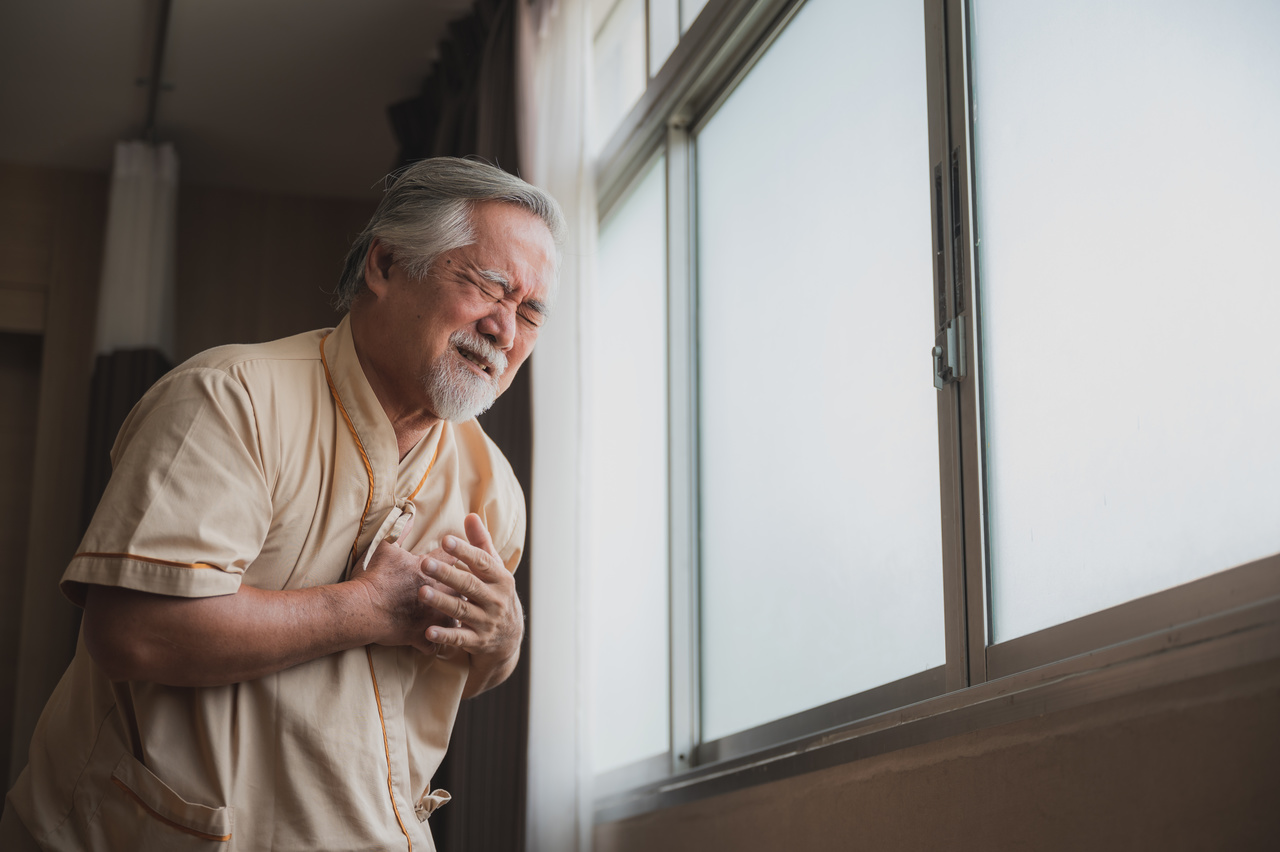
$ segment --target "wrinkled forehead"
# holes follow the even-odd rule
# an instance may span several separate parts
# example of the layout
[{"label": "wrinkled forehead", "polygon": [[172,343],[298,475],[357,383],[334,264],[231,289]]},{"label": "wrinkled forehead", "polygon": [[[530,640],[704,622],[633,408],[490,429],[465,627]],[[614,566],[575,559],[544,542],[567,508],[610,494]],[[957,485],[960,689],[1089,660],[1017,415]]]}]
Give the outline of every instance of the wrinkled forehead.
[{"label": "wrinkled forehead", "polygon": [[547,223],[539,218],[539,223],[545,238],[547,249],[544,266],[540,276],[539,287],[541,292],[535,295],[544,303],[548,313],[556,298],[558,292],[563,260],[563,254],[561,242],[557,240],[554,233]]},{"label": "wrinkled forehead", "polygon": [[[512,240],[513,255],[522,262],[518,269],[482,269],[480,273],[509,293],[519,285],[532,287],[531,297],[550,305],[558,289],[562,260],[562,247],[550,225],[537,213],[522,206],[508,202],[479,202],[472,210],[473,228],[482,227],[490,221],[485,210],[496,208],[508,212],[515,212],[524,227],[509,230],[501,229],[491,235],[497,241]],[[515,273],[522,280],[512,281],[510,273]]]}]

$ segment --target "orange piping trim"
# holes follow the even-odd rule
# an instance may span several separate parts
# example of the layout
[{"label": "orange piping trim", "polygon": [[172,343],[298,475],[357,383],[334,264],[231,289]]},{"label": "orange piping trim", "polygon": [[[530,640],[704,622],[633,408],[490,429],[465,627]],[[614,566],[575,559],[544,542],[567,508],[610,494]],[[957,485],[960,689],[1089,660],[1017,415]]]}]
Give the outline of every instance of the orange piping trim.
[{"label": "orange piping trim", "polygon": [[370,646],[366,646],[366,653],[370,672],[373,684],[382,731],[388,768],[387,782],[388,790],[397,822],[408,844],[408,851],[412,852],[412,841],[402,820],[396,804],[391,767],[391,759],[384,715]]},{"label": "orange piping trim", "polygon": [[[369,491],[357,534],[351,550],[351,560],[355,560],[360,536],[363,531],[372,500],[373,482],[373,472],[362,442],[334,385],[324,350],[324,344],[328,336],[320,341],[321,359],[330,391],[341,412],[356,443],[365,466],[369,481]],[[408,844],[408,851],[412,852],[412,840],[401,818],[396,802],[392,775],[389,742],[382,705],[371,649],[366,645],[366,654],[372,681],[382,732],[388,768],[387,781],[388,790],[393,810],[398,824]]]},{"label": "orange piping trim", "polygon": [[410,501],[414,500],[422,488],[434,465],[437,459],[443,439],[443,433],[439,438],[431,460],[423,476],[417,486],[409,497]]},{"label": "orange piping trim", "polygon": [[113,777],[112,782],[123,791],[151,816],[166,825],[201,839],[222,842],[227,842],[233,837],[230,833],[223,836],[219,836],[201,832],[178,823],[158,813],[144,801],[120,779]]},{"label": "orange piping trim", "polygon": [[320,351],[322,364],[328,386],[335,401],[346,422],[355,441],[367,473],[369,484],[369,490],[356,538],[351,551],[350,561],[354,562],[357,556],[357,550],[359,539],[362,534],[371,504],[374,478],[371,466],[362,442],[340,397],[333,382],[324,350],[324,344],[330,335],[326,335],[320,342]]},{"label": "orange piping trim", "polygon": [[190,563],[146,557],[129,553],[101,552],[78,552],[71,558],[124,558],[148,563],[168,566],[198,569],[203,568],[214,568],[218,567],[207,563]]}]

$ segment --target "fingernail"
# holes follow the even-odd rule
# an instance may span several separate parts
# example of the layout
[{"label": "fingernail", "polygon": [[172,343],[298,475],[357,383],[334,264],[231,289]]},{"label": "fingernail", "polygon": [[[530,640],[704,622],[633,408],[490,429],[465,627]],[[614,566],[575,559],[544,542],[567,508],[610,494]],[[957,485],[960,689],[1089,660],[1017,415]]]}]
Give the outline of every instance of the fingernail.
[{"label": "fingernail", "polygon": [[432,558],[428,558],[425,562],[425,570],[430,574],[437,574],[443,564]]},{"label": "fingernail", "polygon": [[434,600],[436,594],[434,590],[430,588],[425,588],[425,598],[429,601]]},{"label": "fingernail", "polygon": [[457,539],[450,535],[444,537],[443,542],[443,547],[448,550],[453,550],[457,545]]},{"label": "fingernail", "polygon": [[433,628],[428,631],[429,638],[433,641],[438,641],[441,637],[441,632],[437,629]]}]

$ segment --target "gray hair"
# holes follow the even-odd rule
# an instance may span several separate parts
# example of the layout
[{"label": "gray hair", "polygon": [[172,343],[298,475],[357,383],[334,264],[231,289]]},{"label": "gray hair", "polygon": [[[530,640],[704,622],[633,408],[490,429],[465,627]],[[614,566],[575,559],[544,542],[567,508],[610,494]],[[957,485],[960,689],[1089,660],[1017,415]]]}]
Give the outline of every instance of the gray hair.
[{"label": "gray hair", "polygon": [[334,298],[335,306],[345,311],[365,287],[364,272],[366,258],[375,237],[389,246],[411,280],[423,279],[441,253],[471,244],[475,238],[470,213],[475,202],[496,201],[513,204],[541,218],[559,249],[567,227],[559,205],[549,194],[498,168],[477,160],[443,157],[418,161],[389,176],[384,194],[374,214],[349,251]]}]

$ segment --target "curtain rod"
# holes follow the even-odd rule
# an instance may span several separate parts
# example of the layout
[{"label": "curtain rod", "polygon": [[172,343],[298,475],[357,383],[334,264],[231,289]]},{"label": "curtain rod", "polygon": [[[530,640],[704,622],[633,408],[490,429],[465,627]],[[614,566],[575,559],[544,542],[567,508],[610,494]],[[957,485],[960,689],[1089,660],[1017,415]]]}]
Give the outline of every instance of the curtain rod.
[{"label": "curtain rod", "polygon": [[148,103],[143,138],[154,146],[157,142],[157,131],[156,122],[158,110],[158,103],[162,80],[162,71],[172,0],[161,0],[159,18],[153,52],[151,70],[149,80]]}]

